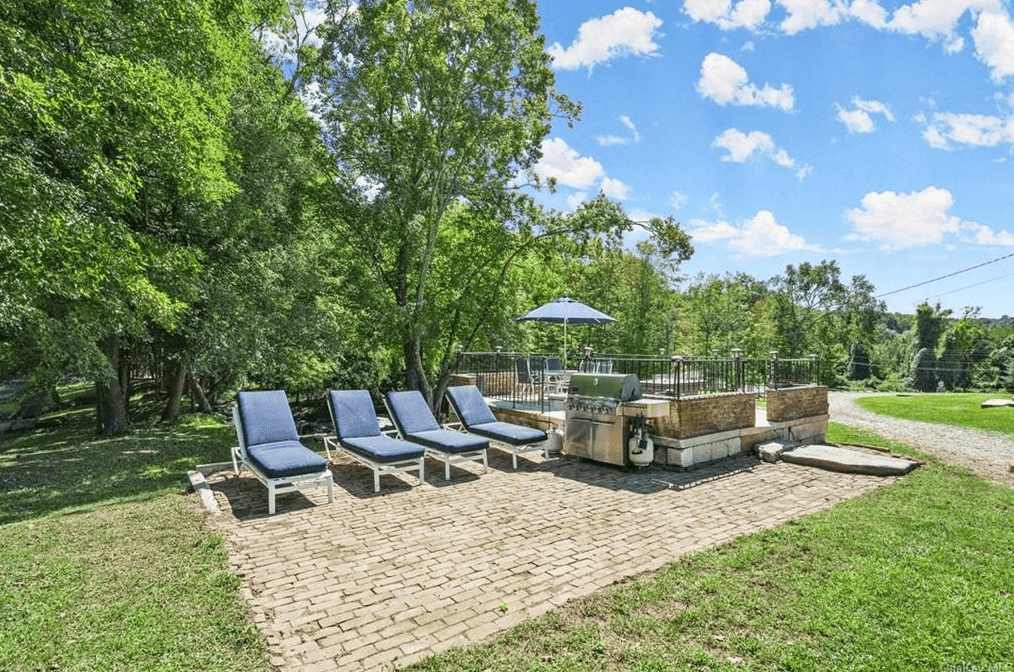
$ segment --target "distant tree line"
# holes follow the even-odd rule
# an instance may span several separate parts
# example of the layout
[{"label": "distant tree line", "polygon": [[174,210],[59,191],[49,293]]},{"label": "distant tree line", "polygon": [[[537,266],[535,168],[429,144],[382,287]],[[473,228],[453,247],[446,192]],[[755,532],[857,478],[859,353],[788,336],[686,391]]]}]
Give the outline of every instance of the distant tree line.
[{"label": "distant tree line", "polygon": [[302,4],[294,0],[152,0],[147,3],[21,0],[0,5],[0,329],[0,377],[23,377],[25,405],[54,400],[58,383],[70,374],[94,381],[97,431],[110,435],[129,429],[132,397],[143,387],[153,389],[166,423],[177,419],[185,398],[201,410],[215,409],[243,386],[283,388],[296,395],[317,394],[329,387],[419,388],[435,405],[448,381],[460,349],[560,350],[560,330],[515,323],[514,316],[567,293],[619,318],[610,328],[572,331],[572,347],[645,354],[699,354],[739,347],[751,355],[822,356],[837,383],[853,379],[900,386],[914,370],[945,386],[1007,384],[1011,343],[969,315],[957,321],[935,309],[912,324],[886,314],[865,277],[843,281],[835,261],[789,266],[783,275],[763,282],[745,275],[681,277],[678,267],[694,253],[689,237],[671,217],[637,223],[649,236],[632,248],[622,242],[634,226],[620,204],[600,194],[567,214],[540,207],[532,193],[556,186],[533,171],[552,124],[577,122],[581,106],[557,91],[532,0],[331,0],[324,21],[311,36],[301,26]]}]

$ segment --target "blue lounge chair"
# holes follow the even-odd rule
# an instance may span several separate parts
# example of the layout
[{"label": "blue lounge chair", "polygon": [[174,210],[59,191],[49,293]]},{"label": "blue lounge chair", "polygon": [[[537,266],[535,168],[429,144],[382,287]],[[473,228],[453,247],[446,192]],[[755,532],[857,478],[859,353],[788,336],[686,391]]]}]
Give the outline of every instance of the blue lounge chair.
[{"label": "blue lounge chair", "polygon": [[374,492],[380,492],[380,475],[399,472],[417,471],[420,482],[424,481],[425,449],[421,446],[386,435],[380,429],[369,392],[365,390],[331,390],[328,396],[328,405],[335,431],[335,440],[325,436],[325,445],[329,458],[331,446],[372,469],[374,474]]},{"label": "blue lounge chair", "polygon": [[231,450],[235,474],[239,474],[242,466],[249,468],[260,482],[268,488],[269,515],[276,512],[275,495],[326,486],[328,493],[328,503],[333,502],[334,495],[333,480],[327,461],[302,444],[284,391],[238,392],[233,414],[239,445]]},{"label": "blue lounge chair", "polygon": [[481,459],[484,467],[484,471],[488,470],[487,451],[490,443],[487,439],[462,432],[448,430],[440,427],[420,392],[415,390],[402,392],[388,392],[384,398],[385,405],[402,439],[424,446],[427,454],[444,461],[445,469],[445,480],[450,480],[450,465],[456,463]]},{"label": "blue lounge chair", "polygon": [[449,387],[447,390],[448,398],[455,413],[467,431],[487,438],[511,450],[514,469],[518,467],[517,455],[528,452],[541,451],[545,459],[549,460],[549,447],[547,434],[540,430],[504,422],[497,421],[477,387],[472,385]]}]

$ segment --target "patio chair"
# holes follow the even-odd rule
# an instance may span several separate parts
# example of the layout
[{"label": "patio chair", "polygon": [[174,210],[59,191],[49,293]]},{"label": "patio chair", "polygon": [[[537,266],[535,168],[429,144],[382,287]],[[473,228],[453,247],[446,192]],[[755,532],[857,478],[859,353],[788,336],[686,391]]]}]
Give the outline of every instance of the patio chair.
[{"label": "patio chair", "polygon": [[231,450],[235,474],[239,474],[242,466],[246,466],[267,489],[269,514],[276,513],[276,494],[326,487],[328,492],[328,503],[333,502],[334,496],[333,478],[327,461],[301,443],[285,392],[280,390],[239,392],[233,414],[239,445]]},{"label": "patio chair", "polygon": [[528,357],[518,357],[515,361],[516,383],[522,387],[522,393],[527,391],[534,395],[534,378],[531,369]]},{"label": "patio chair", "polygon": [[331,446],[374,470],[374,492],[380,492],[380,474],[417,471],[420,482],[424,481],[425,449],[419,445],[398,439],[383,433],[380,428],[369,393],[365,390],[330,390],[328,396],[328,406],[335,432],[335,438],[325,437],[325,445],[329,460]]},{"label": "patio chair", "polygon": [[488,438],[493,442],[510,449],[514,468],[518,468],[518,455],[529,452],[542,451],[545,460],[549,459],[549,446],[547,434],[540,430],[509,423],[497,421],[477,387],[470,385],[448,387],[447,392],[448,398],[456,416],[468,432]]},{"label": "patio chair", "polygon": [[564,370],[562,365],[561,358],[557,357],[549,357],[547,360],[546,368],[548,372],[559,372]]},{"label": "patio chair", "polygon": [[443,460],[445,467],[445,480],[450,480],[450,464],[482,459],[484,471],[488,471],[487,451],[489,446],[489,441],[482,437],[462,432],[445,429],[440,427],[420,392],[414,391],[388,392],[383,399],[390,416],[398,431],[400,438],[424,446],[426,454]]}]

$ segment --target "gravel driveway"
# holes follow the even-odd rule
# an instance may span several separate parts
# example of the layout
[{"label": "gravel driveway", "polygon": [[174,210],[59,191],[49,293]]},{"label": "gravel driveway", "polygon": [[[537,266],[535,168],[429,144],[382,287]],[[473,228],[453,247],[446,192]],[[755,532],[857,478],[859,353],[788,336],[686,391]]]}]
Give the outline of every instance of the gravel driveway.
[{"label": "gravel driveway", "polygon": [[982,476],[1014,486],[1014,441],[1002,436],[977,430],[898,419],[872,413],[860,407],[856,402],[859,397],[872,396],[878,393],[829,391],[829,405],[830,421],[874,431],[887,438],[898,440],[925,452],[937,455],[946,462],[965,466]]}]

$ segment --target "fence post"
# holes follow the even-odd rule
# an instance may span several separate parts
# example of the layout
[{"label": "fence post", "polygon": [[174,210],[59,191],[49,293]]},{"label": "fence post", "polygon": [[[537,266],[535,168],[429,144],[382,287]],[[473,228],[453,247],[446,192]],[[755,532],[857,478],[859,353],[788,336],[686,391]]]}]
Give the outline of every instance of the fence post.
[{"label": "fence post", "polygon": [[732,355],[734,370],[735,383],[737,391],[745,392],[745,377],[743,374],[742,350],[738,348],[734,348],[732,351]]},{"label": "fence post", "polygon": [[678,401],[680,399],[681,377],[681,358],[678,356],[672,356],[670,360],[673,372],[675,397]]},{"label": "fence post", "polygon": [[769,386],[772,388],[777,390],[777,373],[778,351],[774,350],[770,352],[769,373]]}]

